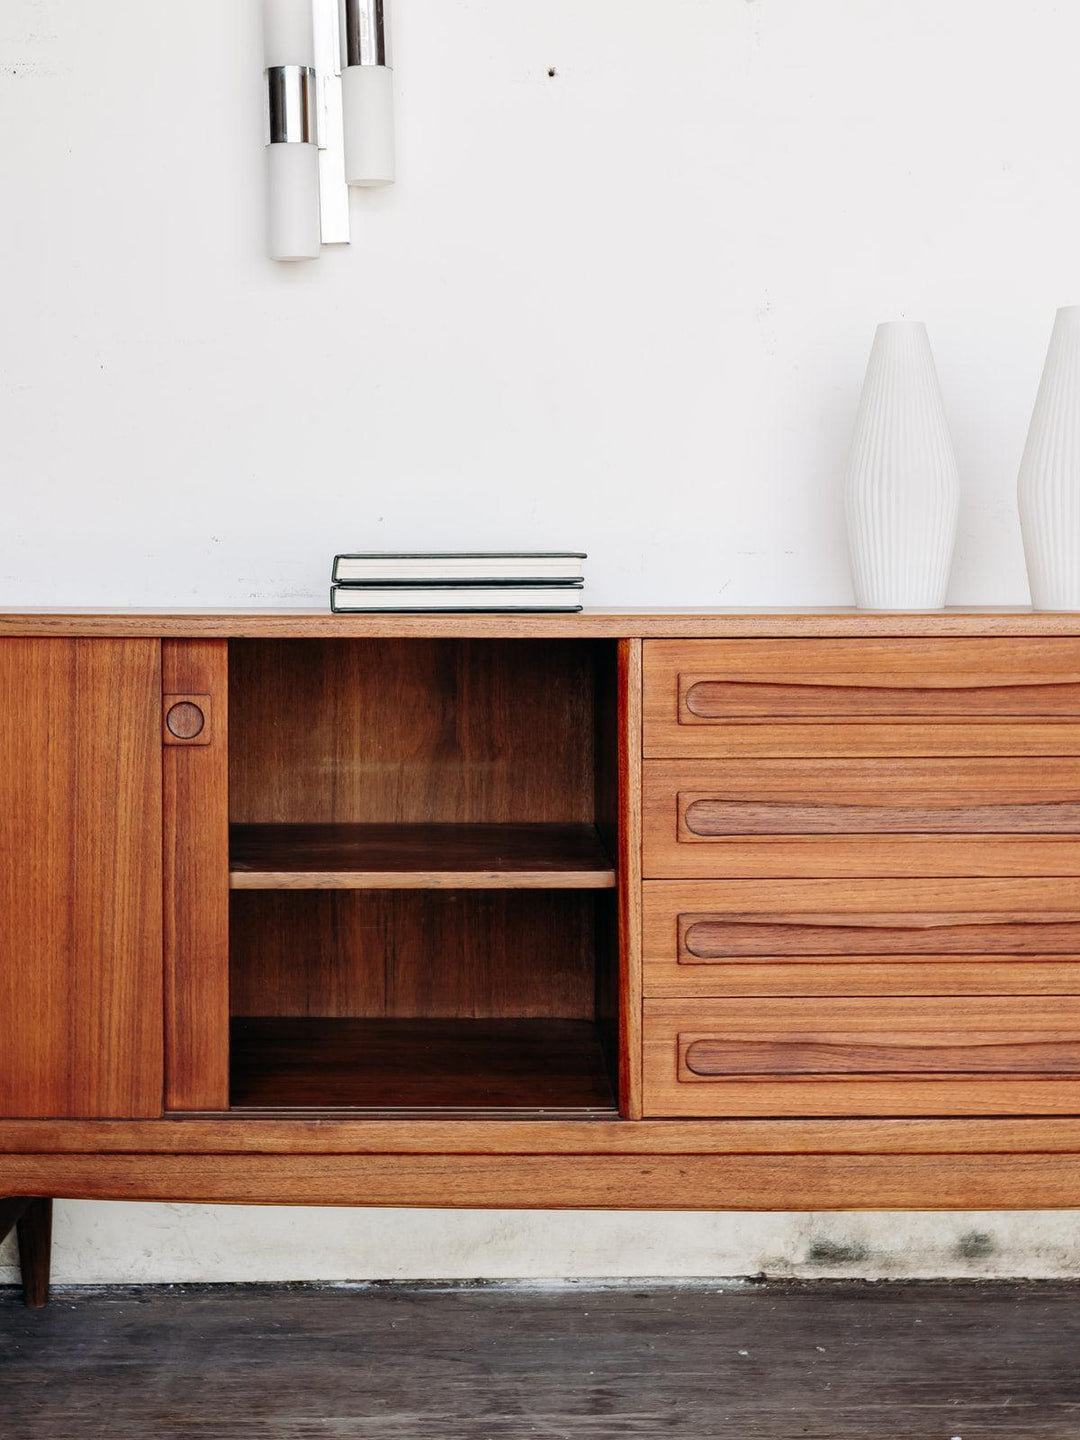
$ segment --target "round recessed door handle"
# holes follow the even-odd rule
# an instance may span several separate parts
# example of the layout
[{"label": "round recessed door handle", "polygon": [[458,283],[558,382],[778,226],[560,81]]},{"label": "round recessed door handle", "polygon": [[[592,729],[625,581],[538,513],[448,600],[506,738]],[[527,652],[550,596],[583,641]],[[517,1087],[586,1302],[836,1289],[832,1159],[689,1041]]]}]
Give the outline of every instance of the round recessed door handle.
[{"label": "round recessed door handle", "polygon": [[169,708],[165,719],[166,727],[171,735],[178,739],[189,740],[196,738],[205,727],[205,717],[201,708],[192,701],[180,701]]}]

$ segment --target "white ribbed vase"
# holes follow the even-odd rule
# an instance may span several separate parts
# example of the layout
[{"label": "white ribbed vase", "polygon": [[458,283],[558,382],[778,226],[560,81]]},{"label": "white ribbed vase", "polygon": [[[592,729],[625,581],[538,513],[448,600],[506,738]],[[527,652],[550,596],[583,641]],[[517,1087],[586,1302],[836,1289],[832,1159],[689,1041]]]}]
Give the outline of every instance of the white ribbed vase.
[{"label": "white ribbed vase", "polygon": [[1035,609],[1080,611],[1080,305],[1058,309],[1019,473],[1018,500],[1032,601]]},{"label": "white ribbed vase", "polygon": [[957,523],[960,479],[926,327],[920,322],[899,321],[879,324],[873,341],[852,443],[845,488],[845,507],[856,601],[860,607],[897,610],[934,609],[944,607]]}]

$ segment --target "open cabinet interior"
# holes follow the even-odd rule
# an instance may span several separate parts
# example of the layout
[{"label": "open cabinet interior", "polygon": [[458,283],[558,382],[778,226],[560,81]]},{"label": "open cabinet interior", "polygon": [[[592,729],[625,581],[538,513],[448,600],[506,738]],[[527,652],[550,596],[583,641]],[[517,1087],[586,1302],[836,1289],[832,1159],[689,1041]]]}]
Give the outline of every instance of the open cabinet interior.
[{"label": "open cabinet interior", "polygon": [[229,646],[230,972],[230,1105],[257,1110],[492,1111],[610,1114],[617,1108],[616,654],[613,642],[490,640],[309,640],[233,640]]}]

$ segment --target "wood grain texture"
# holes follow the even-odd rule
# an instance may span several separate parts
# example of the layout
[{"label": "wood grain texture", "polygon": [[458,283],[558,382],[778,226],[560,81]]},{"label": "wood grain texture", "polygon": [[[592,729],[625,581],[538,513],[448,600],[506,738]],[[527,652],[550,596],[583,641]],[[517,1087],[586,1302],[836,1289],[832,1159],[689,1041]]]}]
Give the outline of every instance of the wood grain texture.
[{"label": "wood grain texture", "polygon": [[[826,1031],[834,1029],[870,1035],[897,1029],[913,1033],[948,1032],[959,1038],[974,1031],[1004,1034],[1024,1032],[1051,1037],[1080,1028],[1080,997],[1059,997],[1051,1000],[986,998],[953,1001],[947,997],[934,1000],[881,999],[875,1003],[842,997],[818,1001],[770,1001],[766,1006],[744,1001],[702,1003],[697,1029],[707,1029],[719,1019],[734,1026],[730,1033],[764,1037],[815,1029]],[[648,1014],[693,1025],[693,1007],[674,1000],[648,1001]]]},{"label": "wood grain texture", "polygon": [[340,1440],[517,1440],[527,1434],[566,1440],[859,1440],[1074,1440],[1077,1401],[1076,1354],[1080,1333],[1074,1284],[1066,1282],[928,1283],[790,1282],[718,1283],[477,1287],[461,1283],[328,1288],[212,1285],[68,1290],[52,1316],[27,1313],[12,1296],[0,1295],[0,1331],[4,1336],[4,1416],[10,1440],[71,1440],[88,1435],[87,1416],[108,1416],[108,1440],[309,1440],[320,1432]]},{"label": "wood grain texture", "polygon": [[0,1199],[0,1241],[4,1240],[15,1227],[33,1201],[30,1197],[22,1196],[7,1196]]},{"label": "wood grain texture", "polygon": [[750,913],[844,913],[853,917],[901,913],[984,913],[989,916],[1047,914],[1070,920],[1077,912],[1078,889],[1075,881],[1060,877],[967,878],[945,877],[883,877],[858,880],[799,878],[743,878],[728,880],[645,881],[643,895],[660,896],[684,909],[730,915]]},{"label": "wood grain texture", "polygon": [[928,715],[951,721],[996,720],[1006,716],[1058,720],[1077,719],[1080,714],[1080,685],[1064,683],[975,684],[968,688],[941,686],[925,689],[921,682],[903,686],[845,681],[829,683],[748,681],[738,680],[687,680],[680,694],[680,722],[684,724],[722,723],[729,720],[791,721],[805,719],[846,723],[851,721],[925,719]]},{"label": "wood grain texture", "polygon": [[[814,716],[823,719],[937,715],[941,719],[966,719],[980,713],[1041,718],[1080,717],[1080,646],[1055,639],[936,639],[931,629],[915,640],[878,639],[870,627],[855,641],[810,640],[799,644],[781,641],[648,643],[644,656],[647,711],[650,691],[665,675],[681,677],[676,697],[683,724],[749,717],[766,721]],[[696,686],[697,703],[686,703]]]},{"label": "wood grain texture", "polygon": [[[167,746],[174,745],[210,745],[214,736],[213,709],[213,696],[209,694],[184,694],[164,692],[162,698],[162,743]],[[163,647],[177,642],[164,641]],[[163,661],[163,683],[167,683],[165,678]]]},{"label": "wood grain texture", "polygon": [[1080,831],[1080,804],[1073,802],[929,805],[734,801],[706,796],[679,796],[684,838],[715,838],[750,835],[956,834],[1073,835]]},{"label": "wood grain texture", "polygon": [[725,837],[694,844],[682,843],[675,833],[675,812],[647,791],[644,818],[644,871],[646,878],[804,878],[1003,877],[1068,877],[1080,875],[1080,845],[1077,840],[1048,837],[909,835],[874,836]]},{"label": "wood grain texture", "polygon": [[647,1115],[866,1116],[1080,1114],[1080,1054],[1073,1040],[1080,1020],[1080,997],[945,998],[656,1000],[645,1001],[645,1100]]},{"label": "wood grain texture", "polygon": [[975,757],[1074,756],[1080,753],[1080,725],[1034,721],[1027,723],[987,723],[980,726],[932,723],[900,726],[893,724],[729,724],[720,731],[706,730],[699,733],[720,737],[721,743],[693,746],[650,747],[645,753],[654,758],[703,758],[707,755],[728,759],[799,758],[838,759],[846,758],[953,757],[968,759]]},{"label": "wood grain texture", "polygon": [[220,640],[175,640],[162,643],[162,682],[165,693],[210,696],[210,721],[196,745],[167,745],[163,752],[165,1103],[167,1110],[227,1109],[229,996],[228,675],[227,643]]},{"label": "wood grain texture", "polygon": [[517,1117],[507,1114],[469,1118],[317,1116],[290,1113],[286,1116],[190,1116],[148,1121],[0,1121],[0,1154],[212,1154],[385,1155],[432,1154],[635,1155],[643,1158],[700,1154],[1006,1154],[1019,1153],[1067,1155],[1080,1153],[1080,1118],[798,1119],[668,1119],[631,1121],[602,1114],[570,1119]]},{"label": "wood grain texture", "polygon": [[[231,804],[233,824],[232,1007],[234,1015],[369,1022],[382,1019],[587,1021],[615,1064],[617,942],[614,901],[586,892],[615,889],[615,861],[600,836],[617,837],[614,645],[475,641],[411,641],[234,643],[230,649]],[[314,899],[315,890],[361,887],[339,903]],[[325,1103],[381,1104],[370,1075],[361,1085],[366,1099]],[[249,892],[270,885],[288,900]],[[474,1105],[462,1075],[462,1106]],[[436,1104],[451,1103],[443,1083]],[[402,1083],[388,1076],[387,1094]]]},{"label": "wood grain texture", "polygon": [[752,961],[720,962],[690,970],[657,964],[646,967],[646,993],[653,998],[696,996],[703,998],[744,997],[811,997],[1080,995],[1080,958],[1064,960],[1054,957],[1035,961],[1008,958],[993,962],[980,957],[929,956],[910,961],[880,957],[859,962],[843,956],[815,958],[774,957]]},{"label": "wood grain texture", "polygon": [[[711,855],[746,846],[746,879],[637,882],[633,820],[642,747],[634,701],[635,632],[532,628],[493,616],[494,629],[450,626],[327,628],[321,616],[307,641],[237,641],[233,690],[246,715],[233,747],[235,821],[280,823],[596,825],[620,870],[621,891],[237,892],[233,895],[232,1009],[274,1001],[270,1026],[236,1075],[274,1088],[273,1105],[327,1104],[326,1074],[297,1085],[295,1072],[334,1071],[335,1046],[282,1039],[322,1015],[351,1029],[413,1012],[413,1040],[394,1022],[380,1043],[344,1046],[329,1104],[354,1104],[366,1061],[377,1084],[365,1098],[407,1107],[408,1119],[284,1117],[0,1121],[0,1182],[9,1193],[356,1203],[724,1207],[1075,1203],[1080,1130],[1077,970],[1080,905],[1071,868],[1073,784],[1080,725],[1072,722],[1069,669],[1080,622],[997,616],[965,617],[831,616],[712,618],[723,636],[804,636],[840,634],[889,684],[840,679],[856,718],[843,723],[791,673],[748,682],[760,701],[771,684],[800,692],[790,720],[712,721],[748,694],[706,674],[678,731],[727,732],[725,755],[747,745],[807,745],[807,760],[848,752],[849,765],[728,765],[721,789],[675,790],[699,806],[678,845]],[[587,1108],[580,1119],[513,1118],[548,1083],[599,1093],[609,1072],[601,1039],[613,992],[604,980],[617,900],[622,916],[623,1113],[633,1115],[634,960],[626,948],[642,890],[646,987],[687,971],[699,990],[646,1001],[645,1111],[672,1119],[620,1120]],[[587,1063],[545,1067],[524,1042],[514,1064],[478,1065],[474,1041],[485,1023],[534,1017],[543,1028],[563,1018],[589,1039]],[[892,634],[921,649],[956,636],[908,686],[875,638]],[[791,872],[790,844],[815,848],[813,865],[836,841],[852,845],[834,880]],[[844,868],[878,844],[892,846],[879,879]],[[474,1118],[418,1118],[426,1103],[460,1116],[469,1083],[481,1089]],[[167,691],[217,696],[219,687],[185,673]],[[883,764],[859,765],[862,744],[896,745]],[[979,854],[1022,870],[1014,879],[978,869]],[[618,685],[611,687],[616,648],[588,637],[620,634]],[[262,616],[253,636],[297,634]],[[878,690],[907,691],[883,719]],[[961,875],[935,873],[947,846]],[[1004,849],[997,844],[1030,848],[1037,870]],[[926,689],[937,690],[929,720],[920,709]],[[920,862],[908,844],[936,847]]]},{"label": "wood grain texture", "polygon": [[388,891],[234,892],[232,897],[231,1000],[233,1014],[325,1017],[534,1018],[591,1019],[595,1017],[597,904],[603,897],[587,891]]},{"label": "wood grain texture", "polygon": [[1040,1209],[1080,1207],[1080,1157],[1073,1155],[837,1155],[805,1154],[793,1165],[790,1155],[685,1155],[665,1160],[647,1156],[321,1155],[315,1164],[310,1155],[86,1155],[16,1154],[0,1156],[0,1188],[74,1199],[155,1200],[173,1203],[303,1204],[534,1209],[825,1210],[880,1209]]},{"label": "wood grain texture", "polygon": [[500,824],[233,825],[230,842],[230,884],[233,889],[538,888],[608,889],[616,886],[615,866],[594,825]]},{"label": "wood grain texture", "polygon": [[292,1019],[244,1017],[232,1021],[232,1108],[287,1109],[431,1109],[613,1110],[616,1105],[597,1028],[591,1021],[539,1019]]},{"label": "wood grain texture", "polygon": [[623,798],[620,787],[619,737],[623,698],[618,658],[619,645],[593,645],[595,701],[594,712],[594,803],[596,828],[605,851],[616,870],[614,887],[592,896],[594,914],[593,953],[595,1007],[594,1017],[606,1064],[609,1083],[618,1105],[621,1101],[620,1078],[621,1055],[620,898],[618,892]]},{"label": "wood grain texture", "polygon": [[47,1305],[50,1293],[53,1203],[51,1198],[36,1198],[31,1200],[16,1222],[19,1259],[24,1301],[28,1308],[39,1309]]},{"label": "wood grain texture", "polygon": [[[871,617],[864,614],[865,623],[852,639],[806,639],[803,645],[785,641],[752,641],[735,646],[721,639],[686,644],[652,640],[645,651],[645,688],[667,669],[683,676],[683,697],[694,684],[738,683],[791,687],[792,704],[808,704],[804,690],[867,693],[884,689],[889,697],[885,713],[895,713],[911,690],[924,696],[912,703],[947,716],[977,708],[979,690],[1032,690],[1012,708],[1012,713],[1039,717],[1063,713],[1080,713],[1062,700],[1060,687],[1080,699],[1080,647],[1050,635],[1013,638],[999,634],[966,639],[939,638],[938,616],[927,616],[924,628],[908,632],[912,639],[886,639]],[[850,713],[852,705],[824,695],[819,701],[825,714]],[[775,695],[765,705],[765,720],[778,714]],[[758,712],[750,695],[747,714]],[[1002,702],[1000,697],[991,708],[997,711]]]},{"label": "wood grain texture", "polygon": [[679,1081],[672,1055],[673,1044],[649,1023],[648,1008],[656,1002],[646,1001],[645,1040],[645,1114],[650,1118],[868,1117],[1071,1116],[1080,1111],[1080,1089],[1075,1080],[1032,1077],[1010,1078],[900,1075],[875,1077],[696,1078],[692,1084]]},{"label": "wood grain texture", "polygon": [[521,639],[582,638],[857,638],[863,640],[888,637],[1080,637],[1080,618],[1068,612],[1035,612],[1028,608],[952,607],[939,612],[875,613],[849,607],[759,608],[588,608],[574,615],[332,615],[324,608],[142,609],[99,610],[74,608],[59,613],[42,607],[23,607],[0,613],[0,636],[299,639],[304,638],[509,638]]},{"label": "wood grain texture", "polygon": [[645,761],[643,785],[644,871],[650,877],[698,876],[1067,875],[1080,873],[1080,759],[1031,757],[990,759],[724,760]]},{"label": "wood grain texture", "polygon": [[7,640],[0,643],[0,692],[4,697],[0,736],[0,1013],[0,1116],[147,1116],[160,1114],[162,1085],[160,648],[155,641]]},{"label": "wood grain texture", "polygon": [[814,915],[785,914],[714,917],[693,915],[679,916],[678,963],[692,964],[778,954],[792,957],[916,956],[1051,955],[1076,956],[1080,951],[1080,926],[1075,917],[1062,924],[1043,914],[1009,916],[1005,923],[988,923],[987,914],[885,914],[853,918],[842,913]]},{"label": "wood grain texture", "polygon": [[861,640],[647,641],[645,648],[645,754],[650,757],[765,756],[1077,754],[1080,731],[1080,644],[1065,638],[944,638],[930,630],[920,639],[880,639],[867,630]]},{"label": "wood grain texture", "polygon": [[620,999],[620,1110],[625,1117],[638,1120],[642,1114],[642,1034],[641,1023],[642,983],[641,848],[642,686],[642,649],[640,641],[624,641],[620,642],[618,662],[620,706],[618,720],[618,777],[620,801],[619,869]]},{"label": "wood grain texture", "polygon": [[[1001,880],[991,894],[966,895],[964,880],[938,892],[938,899],[972,909],[916,908],[926,882],[880,894],[877,881],[858,880],[842,886],[825,880],[826,891],[817,901],[802,888],[803,909],[738,909],[743,882],[647,882],[644,888],[644,964],[646,993],[652,997],[677,996],[1041,994],[1080,994],[1080,911],[1054,910],[1049,905],[1070,903],[1069,882],[1060,881],[1057,896],[1041,891],[1042,907],[1032,907],[1026,883]],[[755,898],[784,907],[790,894],[784,881],[757,885]]]},{"label": "wood grain texture", "polygon": [[823,1038],[813,1034],[788,1034],[776,1039],[751,1039],[710,1034],[702,1038],[681,1035],[681,1079],[768,1076],[847,1076],[924,1074],[942,1077],[980,1075],[1060,1075],[1076,1079],[1080,1073],[1080,1040],[1064,1031],[1051,1035],[981,1033],[977,1031],[952,1041],[946,1034],[840,1036]]},{"label": "wood grain texture", "polygon": [[385,824],[595,823],[595,648],[592,644],[428,641],[351,643],[310,640],[297,642],[235,642],[230,649],[230,809],[233,823],[272,824],[376,823]]},{"label": "wood grain texture", "polygon": [[[856,810],[868,808],[915,812],[968,809],[1000,811],[1005,820],[1012,807],[1075,808],[1080,801],[1080,760],[1068,757],[982,757],[963,760],[930,758],[736,760],[649,760],[644,767],[645,783],[693,793],[698,802],[708,796],[717,804],[760,806],[764,810],[782,807],[815,811],[831,807]],[[723,833],[717,825],[701,833]]]}]

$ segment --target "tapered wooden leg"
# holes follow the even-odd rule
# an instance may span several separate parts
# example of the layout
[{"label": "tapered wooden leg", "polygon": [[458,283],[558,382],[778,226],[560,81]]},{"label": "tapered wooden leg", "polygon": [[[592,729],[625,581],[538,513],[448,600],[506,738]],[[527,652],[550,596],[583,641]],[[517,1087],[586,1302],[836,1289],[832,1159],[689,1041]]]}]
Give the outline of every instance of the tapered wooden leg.
[{"label": "tapered wooden leg", "polygon": [[48,1303],[50,1286],[52,1217],[53,1201],[47,1198],[36,1198],[30,1200],[16,1222],[17,1236],[25,1304],[31,1308],[41,1308]]},{"label": "tapered wooden leg", "polygon": [[32,1202],[30,1197],[18,1196],[0,1198],[0,1243],[4,1240]]}]

